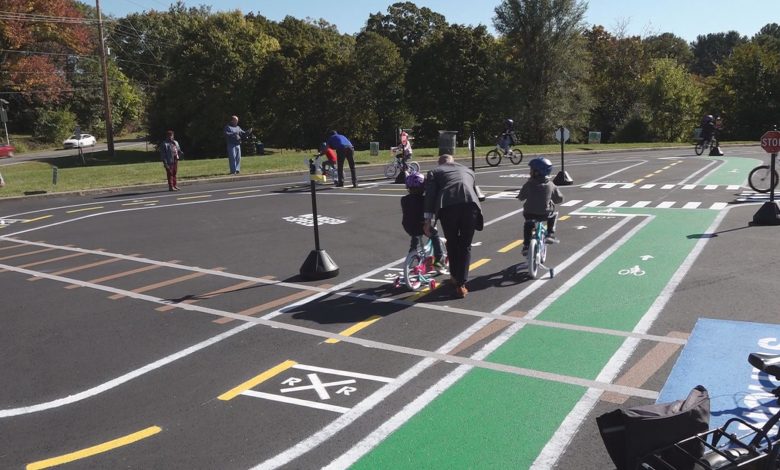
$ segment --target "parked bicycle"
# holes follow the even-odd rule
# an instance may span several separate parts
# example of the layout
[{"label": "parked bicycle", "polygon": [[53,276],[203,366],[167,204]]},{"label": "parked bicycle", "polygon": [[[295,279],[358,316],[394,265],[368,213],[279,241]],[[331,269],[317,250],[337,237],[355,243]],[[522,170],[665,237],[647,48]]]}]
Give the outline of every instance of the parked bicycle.
[{"label": "parked bicycle", "polygon": [[499,136],[495,148],[487,152],[486,157],[486,161],[489,166],[494,167],[499,165],[504,157],[508,158],[515,165],[519,164],[523,158],[523,154],[521,150],[516,148],[513,148],[505,144],[505,138]]},{"label": "parked bicycle", "polygon": [[[324,183],[329,179],[336,183],[338,180],[338,175],[336,165],[321,154],[319,154],[304,160],[305,163],[310,173],[313,165],[315,171],[314,175],[317,182]],[[308,181],[312,174],[307,175],[307,181]]]},{"label": "parked bicycle", "polygon": [[418,244],[417,250],[410,250],[404,262],[404,268],[403,277],[397,277],[395,281],[395,286],[398,287],[402,284],[413,291],[418,291],[426,287],[435,290],[437,283],[433,275],[440,274],[448,274],[449,261],[446,249],[445,240],[443,237],[439,237],[441,244],[442,254],[444,261],[445,269],[437,268],[434,264],[435,259],[433,248],[433,242],[429,237],[425,243]]},{"label": "parked bicycle", "polygon": [[[684,469],[707,470],[730,470],[734,469],[753,470],[776,470],[780,468],[780,430],[777,425],[780,420],[780,410],[778,410],[760,427],[739,417],[731,418],[722,426],[678,441],[672,444],[654,450],[641,458],[636,468],[646,470],[680,470]],[[780,354],[750,353],[747,361],[758,370],[780,381]],[[780,401],[780,386],[768,392]]]},{"label": "parked bicycle", "polygon": [[759,165],[750,171],[748,178],[748,184],[753,190],[759,193],[766,193],[777,186],[778,182],[778,173],[776,169],[770,180],[771,169],[770,165]]},{"label": "parked bicycle", "polygon": [[531,278],[538,279],[543,269],[549,272],[549,277],[554,278],[554,268],[548,267],[544,264],[546,262],[548,242],[546,226],[547,220],[542,220],[532,219],[534,227],[528,247],[527,260],[527,268],[528,274]]}]

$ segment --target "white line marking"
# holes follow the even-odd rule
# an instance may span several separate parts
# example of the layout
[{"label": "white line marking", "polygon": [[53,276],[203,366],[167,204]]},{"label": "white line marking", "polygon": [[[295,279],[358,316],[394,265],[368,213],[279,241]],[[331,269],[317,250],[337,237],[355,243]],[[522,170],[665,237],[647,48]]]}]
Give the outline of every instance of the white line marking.
[{"label": "white line marking", "polygon": [[717,188],[719,186],[715,185],[707,185],[703,188],[706,190],[713,190]]},{"label": "white line marking", "polygon": [[655,206],[658,208],[670,208],[674,206],[675,203],[676,205],[676,201],[664,201]]},{"label": "white line marking", "polygon": [[603,203],[605,201],[599,200],[593,200],[595,201],[591,201],[585,204],[584,207],[596,207]]},{"label": "white line marking", "polygon": [[666,189],[666,190],[675,188],[676,185],[674,184],[666,184],[662,186],[661,189]]},{"label": "white line marking", "polygon": [[615,201],[606,206],[610,208],[615,208],[620,207],[627,203],[627,201]]},{"label": "white line marking", "polygon": [[391,284],[395,282],[394,280],[381,279],[365,278],[361,281],[380,283],[387,283]]},{"label": "white line marking", "polygon": [[315,372],[325,373],[333,375],[338,375],[374,381],[390,383],[395,379],[386,377],[368,374],[359,373],[348,371],[327,368],[302,364],[296,364],[291,368]]},{"label": "white line marking", "polygon": [[621,186],[621,189],[629,189],[635,187],[635,184],[631,183],[626,183]]},{"label": "white line marking", "polygon": [[[553,468],[558,460],[563,454],[573,437],[597,402],[602,393],[598,390],[589,390],[564,420],[552,438],[543,449],[530,468],[537,470]],[[674,291],[691,268],[708,241],[708,238],[700,238],[697,243],[651,306],[633,330],[635,332],[647,332],[655,321],[671,297]],[[630,337],[623,344],[598,376],[597,380],[612,382],[638,345],[639,341]],[[719,213],[708,229],[706,233],[714,233],[729,210],[725,210]]]},{"label": "white line marking", "polygon": [[654,184],[646,184],[641,186],[641,189],[650,189],[654,187],[656,185]]},{"label": "white line marking", "polygon": [[621,183],[604,183],[602,186],[603,189],[609,189],[613,188],[619,184]]},{"label": "white line marking", "polygon": [[695,184],[686,184],[688,185],[683,185],[682,188],[684,190],[691,190],[697,187],[696,186]]},{"label": "white line marking", "polygon": [[713,203],[710,208],[710,209],[719,210],[726,208],[728,205],[728,203],[720,202],[716,202],[718,203]]},{"label": "white line marking", "polygon": [[565,207],[569,207],[574,206],[584,201],[580,200],[570,200],[560,204],[560,206]]},{"label": "white line marking", "polygon": [[726,189],[729,190],[738,190],[742,187],[738,185],[728,185]]},{"label": "white line marking", "polygon": [[248,390],[241,393],[243,395],[296,405],[340,413],[346,413],[351,409],[343,407],[312,401],[277,395],[249,390]]},{"label": "white line marking", "polygon": [[582,185],[581,188],[585,189],[589,189],[597,186],[597,183],[594,183],[590,182],[592,183],[587,183]]},{"label": "white line marking", "polygon": [[638,202],[632,205],[631,207],[634,208],[643,208],[648,206],[652,201],[638,201]]},{"label": "white line marking", "polygon": [[698,208],[701,204],[701,202],[687,202],[683,207],[683,209],[694,209]]}]

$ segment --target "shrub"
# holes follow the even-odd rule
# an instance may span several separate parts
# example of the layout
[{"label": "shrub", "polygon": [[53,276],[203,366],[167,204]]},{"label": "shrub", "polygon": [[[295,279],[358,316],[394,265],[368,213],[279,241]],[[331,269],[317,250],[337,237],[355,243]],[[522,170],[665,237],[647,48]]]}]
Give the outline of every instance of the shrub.
[{"label": "shrub", "polygon": [[55,143],[60,142],[70,136],[75,129],[77,124],[75,114],[69,111],[60,109],[62,110],[43,110],[39,112],[34,127],[34,137],[39,140],[49,143]]}]

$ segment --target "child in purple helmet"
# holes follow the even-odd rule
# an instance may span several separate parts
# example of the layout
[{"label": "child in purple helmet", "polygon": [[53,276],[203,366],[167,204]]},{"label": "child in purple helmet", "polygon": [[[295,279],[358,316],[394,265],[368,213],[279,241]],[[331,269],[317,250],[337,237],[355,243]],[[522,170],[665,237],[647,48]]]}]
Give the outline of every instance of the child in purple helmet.
[{"label": "child in purple helmet", "polygon": [[563,202],[563,196],[557,186],[550,179],[553,164],[546,158],[538,157],[529,161],[530,173],[530,178],[522,187],[517,198],[524,201],[523,212],[525,217],[523,246],[522,253],[526,256],[533,228],[533,220],[547,220],[547,236],[545,243],[551,244],[558,241],[555,235],[555,228],[557,216],[555,204]]},{"label": "child in purple helmet", "polygon": [[[420,173],[411,173],[406,177],[405,181],[408,194],[401,198],[402,218],[402,225],[404,229],[411,238],[410,245],[410,250],[416,250],[418,246],[422,243],[424,219],[424,199],[425,177]],[[430,238],[432,242],[434,255],[434,266],[440,272],[446,272],[446,266],[442,250],[441,240],[438,236],[437,231],[433,228]]]}]

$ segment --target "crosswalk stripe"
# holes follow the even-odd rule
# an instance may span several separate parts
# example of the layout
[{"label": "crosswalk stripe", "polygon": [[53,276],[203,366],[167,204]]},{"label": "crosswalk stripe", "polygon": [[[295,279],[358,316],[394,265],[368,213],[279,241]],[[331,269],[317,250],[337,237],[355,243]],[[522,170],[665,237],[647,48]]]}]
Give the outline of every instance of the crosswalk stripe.
[{"label": "crosswalk stripe", "polygon": [[740,188],[740,186],[738,185],[728,185],[726,189],[729,190],[739,190]]},{"label": "crosswalk stripe", "polygon": [[654,187],[656,185],[654,184],[646,184],[641,186],[641,189],[650,189]]},{"label": "crosswalk stripe", "polygon": [[621,186],[621,189],[629,189],[635,187],[635,184],[631,183],[626,183]]},{"label": "crosswalk stripe", "polygon": [[683,209],[694,209],[700,206],[701,204],[701,202],[687,202],[683,207]]},{"label": "crosswalk stripe", "polygon": [[729,204],[722,202],[716,202],[718,203],[713,203],[710,209],[719,210],[724,209]]},{"label": "crosswalk stripe", "polygon": [[695,188],[697,186],[694,184],[683,185],[682,189],[687,190],[691,190]]},{"label": "crosswalk stripe", "polygon": [[595,187],[598,185],[595,183],[589,183],[582,185],[582,189],[583,188],[587,189]]},{"label": "crosswalk stripe", "polygon": [[717,185],[707,185],[703,188],[706,190],[713,190],[717,188]]},{"label": "crosswalk stripe", "polygon": [[627,201],[616,201],[611,203],[606,207],[615,208],[620,207],[627,203]]},{"label": "crosswalk stripe", "polygon": [[665,184],[667,185],[663,185],[661,189],[672,189],[676,186],[673,184]]},{"label": "crosswalk stripe", "polygon": [[673,207],[676,202],[677,201],[664,201],[655,206],[658,208],[669,208]]},{"label": "crosswalk stripe", "polygon": [[599,200],[593,200],[595,201],[591,201],[585,204],[584,207],[594,207],[598,206],[605,201]]},{"label": "crosswalk stripe", "polygon": [[640,201],[631,206],[634,208],[643,208],[648,206],[651,202],[652,201]]},{"label": "crosswalk stripe", "polygon": [[607,184],[603,184],[602,188],[605,189],[610,189],[618,185],[620,183],[605,183]]},{"label": "crosswalk stripe", "polygon": [[581,200],[569,200],[571,201],[567,201],[561,204],[561,206],[565,207],[569,207],[577,205],[582,202],[584,202]]}]

